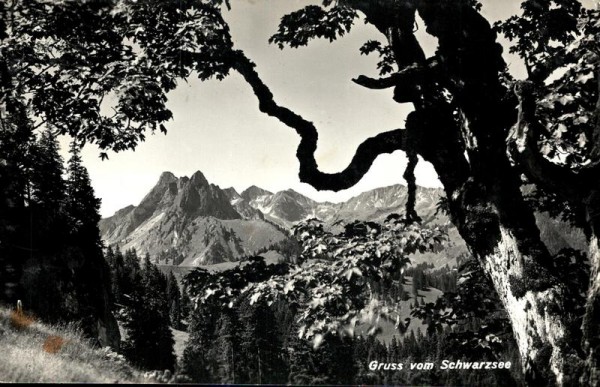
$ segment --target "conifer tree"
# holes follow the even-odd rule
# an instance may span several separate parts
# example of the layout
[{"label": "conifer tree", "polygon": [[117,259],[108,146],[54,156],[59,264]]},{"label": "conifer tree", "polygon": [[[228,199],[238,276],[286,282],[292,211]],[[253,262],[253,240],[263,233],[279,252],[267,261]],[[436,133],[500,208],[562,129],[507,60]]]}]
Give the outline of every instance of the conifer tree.
[{"label": "conifer tree", "polygon": [[95,195],[87,169],[83,166],[80,154],[80,149],[77,143],[73,141],[70,147],[70,152],[71,156],[68,162],[67,169],[68,178],[67,181],[67,206],[70,222],[73,237],[83,244],[87,245],[89,249],[96,249],[101,247],[100,235],[98,224],[101,218],[99,213],[101,201]]},{"label": "conifer tree", "polygon": [[112,303],[119,303],[121,299],[120,279],[122,278],[123,274],[123,257],[119,250],[118,256],[112,246],[109,245],[106,250],[105,255],[105,259],[110,269],[110,280],[111,286],[110,286],[112,298]]},{"label": "conifer tree", "polygon": [[187,376],[195,383],[207,383],[216,381],[213,377],[211,371],[216,368],[216,360],[209,355],[210,349],[214,344],[216,338],[215,333],[216,322],[218,313],[210,305],[206,304],[191,310],[190,323],[188,330],[190,335],[185,347],[182,361],[181,372]]},{"label": "conifer tree", "polygon": [[[99,212],[101,201],[95,195],[88,172],[81,159],[79,146],[74,140],[70,146],[70,157],[68,161],[66,170],[67,174],[65,206],[69,245],[65,254],[65,258],[74,269],[73,273],[76,290],[82,313],[85,317],[100,313],[105,321],[110,320],[112,325],[117,326],[111,314],[113,297],[111,293],[111,274],[110,269],[104,257],[98,224],[101,217]],[[95,330],[97,323],[94,318],[90,318],[87,324],[91,330]]]},{"label": "conifer tree", "polygon": [[189,318],[190,315],[194,308],[191,300],[187,292],[187,289],[184,287],[182,290],[180,309],[181,314],[181,318],[185,320]]},{"label": "conifer tree", "polygon": [[[19,230],[14,239],[7,242],[14,245],[21,252],[16,254],[21,258],[17,265],[21,267],[27,258],[35,265],[37,270],[31,270],[24,273],[19,280],[21,287],[20,297],[38,314],[48,321],[56,322],[62,317],[72,317],[65,313],[68,309],[63,301],[64,297],[61,292],[71,292],[72,288],[69,273],[61,268],[62,255],[67,243],[64,210],[65,184],[62,177],[63,161],[58,152],[58,144],[52,134],[47,129],[34,141],[33,137],[24,147],[29,157],[28,163],[23,163],[20,170],[24,179],[23,193],[24,205],[19,213],[22,218]],[[70,305],[73,309],[77,309],[77,305]]]},{"label": "conifer tree", "polygon": [[169,308],[169,315],[172,327],[176,329],[182,329],[181,318],[182,320],[181,311],[181,293],[176,279],[172,272],[170,272],[167,278],[167,283],[166,292]]},{"label": "conifer tree", "polygon": [[239,327],[236,315],[232,310],[228,309],[222,311],[217,322],[216,339],[210,353],[212,358],[216,359],[216,369],[213,369],[213,374],[216,378],[217,382],[225,384],[234,384],[238,382],[241,374],[243,363],[243,358],[238,354],[239,344]]},{"label": "conifer tree", "polygon": [[169,328],[169,317],[166,308],[166,297],[164,297],[164,288],[160,294],[162,284],[160,271],[145,258],[143,269],[139,272],[134,274],[131,291],[128,298],[127,309],[127,318],[124,324],[128,334],[128,340],[125,344],[124,352],[130,360],[140,367],[147,369],[157,369],[162,370],[167,369],[174,370],[176,358],[173,351],[174,341],[173,336]]},{"label": "conifer tree", "polygon": [[[293,385],[306,384],[312,385],[319,384],[353,384],[358,370],[353,359],[354,354],[353,341],[345,337],[344,338],[331,334],[326,336],[323,340],[322,344],[316,350],[308,341],[298,337],[298,323],[294,322],[295,329],[291,329],[289,334],[293,335],[289,339],[287,345],[290,351],[289,362],[289,378],[288,383]],[[386,359],[385,354],[377,359]]]},{"label": "conifer tree", "polygon": [[[2,106],[8,111],[2,113],[2,118],[0,122],[0,188],[0,214],[0,251],[6,252],[0,255],[0,259],[7,259],[6,264],[2,266],[2,270],[10,266],[13,270],[18,267],[17,263],[25,248],[28,244],[26,207],[29,205],[29,200],[31,164],[33,160],[32,153],[35,147],[35,138],[32,131],[32,124],[26,113],[23,105],[18,100]],[[15,287],[11,285],[5,289],[2,295],[14,293],[8,289]],[[2,72],[1,81],[8,81]]]},{"label": "conifer tree", "polygon": [[272,309],[263,301],[251,305],[249,301],[245,299],[239,307],[240,323],[242,328],[240,338],[240,353],[243,357],[243,376],[238,382],[256,384],[281,384],[286,382],[287,377],[286,366],[281,355],[282,342],[278,329],[278,322]]},{"label": "conifer tree", "polygon": [[59,153],[59,144],[52,132],[47,129],[42,132],[33,150],[32,170],[30,175],[31,193],[31,198],[38,206],[50,211],[57,212],[62,208],[65,197],[65,183],[62,176],[64,171],[63,164],[63,160]]}]

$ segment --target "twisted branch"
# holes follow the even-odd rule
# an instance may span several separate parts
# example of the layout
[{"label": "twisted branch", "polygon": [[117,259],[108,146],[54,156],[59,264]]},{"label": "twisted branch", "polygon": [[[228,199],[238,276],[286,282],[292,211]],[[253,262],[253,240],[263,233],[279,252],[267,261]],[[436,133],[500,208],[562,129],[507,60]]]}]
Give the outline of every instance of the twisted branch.
[{"label": "twisted branch", "polygon": [[237,57],[234,67],[244,78],[252,88],[259,102],[259,109],[263,112],[276,118],[284,124],[296,130],[301,138],[296,154],[300,164],[299,176],[301,181],[309,184],[319,190],[327,190],[338,191],[352,187],[365,175],[378,155],[385,153],[391,153],[397,150],[406,150],[406,130],[398,129],[381,133],[364,141],[358,148],[349,165],[342,171],[338,173],[324,173],[319,170],[314,155],[317,148],[318,133],[314,124],[287,108],[277,104],[270,89],[266,86],[255,70],[255,65],[246,57],[241,52],[237,52]]},{"label": "twisted branch", "polygon": [[402,177],[406,180],[408,189],[407,200],[405,207],[406,209],[406,222],[420,222],[421,220],[417,213],[415,208],[416,200],[416,190],[417,188],[416,183],[415,170],[418,162],[418,158],[417,153],[411,149],[407,151],[408,163],[404,173]]}]

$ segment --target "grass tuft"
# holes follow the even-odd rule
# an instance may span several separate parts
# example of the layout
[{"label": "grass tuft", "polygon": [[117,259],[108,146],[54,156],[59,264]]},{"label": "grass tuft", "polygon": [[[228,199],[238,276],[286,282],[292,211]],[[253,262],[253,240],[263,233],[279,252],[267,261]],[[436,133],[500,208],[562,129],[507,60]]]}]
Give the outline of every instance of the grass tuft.
[{"label": "grass tuft", "polygon": [[55,354],[60,351],[63,346],[66,342],[66,340],[59,336],[51,335],[47,337],[43,344],[43,350],[48,353],[51,354]]}]

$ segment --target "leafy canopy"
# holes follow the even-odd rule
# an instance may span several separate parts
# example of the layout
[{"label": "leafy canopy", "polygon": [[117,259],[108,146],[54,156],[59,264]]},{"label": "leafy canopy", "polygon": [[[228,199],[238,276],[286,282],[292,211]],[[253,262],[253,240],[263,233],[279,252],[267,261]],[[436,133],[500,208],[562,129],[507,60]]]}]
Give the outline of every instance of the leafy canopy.
[{"label": "leafy canopy", "polygon": [[264,301],[270,304],[277,300],[284,300],[296,312],[300,326],[299,337],[313,340],[316,347],[327,334],[353,334],[357,324],[369,324],[371,334],[377,331],[377,321],[381,318],[388,319],[400,326],[398,311],[382,302],[370,285],[375,281],[389,281],[410,262],[409,256],[417,252],[432,251],[442,243],[445,237],[445,228],[425,228],[413,223],[408,224],[397,215],[392,215],[382,224],[371,222],[356,221],[345,225],[343,232],[335,234],[324,227],[323,223],[314,218],[294,226],[294,234],[302,245],[302,251],[297,264],[282,264],[266,265],[262,257],[251,258],[247,264],[219,273],[211,273],[204,269],[196,269],[185,277],[184,282],[195,303],[206,303],[232,307],[243,294],[253,302]]},{"label": "leafy canopy", "polygon": [[5,25],[0,27],[5,35],[0,44],[3,64],[8,68],[1,82],[3,93],[13,98],[12,103],[19,103],[26,107],[28,115],[35,118],[37,127],[44,124],[61,134],[68,134],[79,139],[81,143],[94,142],[102,149],[118,151],[132,149],[144,139],[147,131],[166,130],[164,123],[173,117],[166,105],[167,93],[176,87],[178,79],[185,79],[194,73],[203,80],[211,78],[223,79],[231,69],[232,43],[227,26],[221,17],[218,1],[165,1],[155,2],[123,0],[119,1],[14,1],[0,6]]}]

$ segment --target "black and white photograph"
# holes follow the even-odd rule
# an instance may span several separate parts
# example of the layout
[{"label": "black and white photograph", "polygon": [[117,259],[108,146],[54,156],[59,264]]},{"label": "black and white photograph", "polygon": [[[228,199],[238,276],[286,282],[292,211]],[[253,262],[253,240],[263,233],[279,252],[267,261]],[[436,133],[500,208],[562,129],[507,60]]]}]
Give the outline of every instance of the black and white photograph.
[{"label": "black and white photograph", "polygon": [[0,383],[46,383],[330,386],[600,386],[600,0],[0,0]]}]

